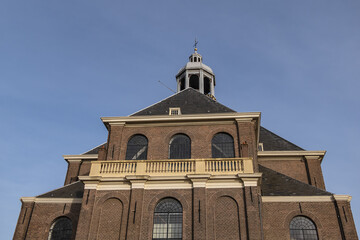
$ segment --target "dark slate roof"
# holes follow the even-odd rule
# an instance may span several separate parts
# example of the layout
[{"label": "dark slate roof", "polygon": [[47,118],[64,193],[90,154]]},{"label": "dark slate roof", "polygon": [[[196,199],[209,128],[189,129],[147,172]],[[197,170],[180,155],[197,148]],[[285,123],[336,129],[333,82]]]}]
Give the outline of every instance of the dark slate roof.
[{"label": "dark slate roof", "polygon": [[260,165],[259,166],[259,171],[263,173],[262,178],[261,188],[263,196],[317,196],[332,195],[332,193],[325,191],[308,184],[302,182],[280,173]]},{"label": "dark slate roof", "polygon": [[[181,114],[190,114],[213,113],[217,113],[236,112],[205,95],[192,88],[188,88],[161,101],[150,106],[131,115],[132,116],[162,115],[168,115],[169,107],[181,107]],[[260,142],[263,143],[264,149],[266,151],[300,151],[305,150],[300,147],[290,142],[283,138],[268,130],[261,126],[260,133]],[[106,147],[106,143],[101,145],[94,148],[82,154],[97,154],[101,147]]]},{"label": "dark slate roof", "polygon": [[258,142],[263,143],[264,151],[301,151],[305,150],[298,146],[279,136],[263,127],[261,127],[260,130],[260,138]]},{"label": "dark slate roof", "polygon": [[103,143],[105,144],[102,144],[84,153],[81,155],[94,154],[98,154],[98,152],[100,148],[105,147],[106,149],[107,143]]},{"label": "dark slate roof", "polygon": [[40,198],[82,198],[83,196],[84,189],[84,185],[82,182],[78,181],[73,183],[72,183],[62,187],[46,193],[38,196],[36,197]]},{"label": "dark slate roof", "polygon": [[169,115],[169,108],[174,107],[181,107],[181,114],[193,114],[214,113],[218,113],[235,112],[235,111],[223,105],[207,96],[192,88],[188,88],[163,100],[157,103],[135,113],[130,116],[160,115]]}]

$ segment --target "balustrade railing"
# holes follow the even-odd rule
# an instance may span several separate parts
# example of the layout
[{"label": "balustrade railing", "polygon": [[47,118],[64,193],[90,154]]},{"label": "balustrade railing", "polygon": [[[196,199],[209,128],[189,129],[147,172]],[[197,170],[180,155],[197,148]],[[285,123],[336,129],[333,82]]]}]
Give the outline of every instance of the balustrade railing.
[{"label": "balustrade railing", "polygon": [[242,173],[253,173],[253,164],[251,158],[226,158],[216,159],[210,158],[212,159],[187,159],[165,160],[130,160],[108,161],[93,161],[91,167],[90,176],[97,176],[122,177],[130,175],[168,176],[178,176],[190,174],[207,174],[218,175]]}]

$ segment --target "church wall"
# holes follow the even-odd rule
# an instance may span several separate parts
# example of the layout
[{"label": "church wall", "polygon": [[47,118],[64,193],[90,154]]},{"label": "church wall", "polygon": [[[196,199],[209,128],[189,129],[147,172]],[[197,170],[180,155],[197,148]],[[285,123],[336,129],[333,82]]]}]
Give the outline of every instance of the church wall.
[{"label": "church wall", "polygon": [[78,176],[81,163],[80,159],[79,161],[69,161],[68,164],[67,174],[66,175],[64,185],[66,185],[76,181]]},{"label": "church wall", "polygon": [[318,159],[307,159],[307,161],[309,169],[309,174],[311,182],[311,185],[315,186],[321,189],[325,190],[325,185],[321,167],[320,162]]},{"label": "church wall", "polygon": [[73,182],[78,181],[78,176],[85,176],[89,175],[90,170],[91,166],[91,161],[87,160],[80,160],[78,161],[70,161],[68,164],[68,168],[67,173],[65,179],[65,185],[69,184]]},{"label": "church wall", "polygon": [[[161,199],[170,197],[176,199],[181,203],[183,210],[183,239],[242,239],[246,239],[247,232],[249,232],[250,239],[260,239],[261,234],[260,227],[257,195],[253,193],[253,201],[250,197],[250,192],[257,192],[256,187],[251,191],[249,187],[244,188],[228,189],[208,189],[200,187],[192,189],[150,189],[116,190],[100,190],[102,191],[91,190],[94,197],[90,197],[88,203],[81,213],[76,239],[135,239],[148,240],[152,239],[154,211],[157,204]],[[108,225],[103,225],[102,218],[108,222]],[[246,221],[247,216],[252,220]],[[249,199],[245,202],[244,197]],[[110,228],[110,224],[115,226]],[[86,198],[86,192],[83,197]]]},{"label": "church wall", "polygon": [[79,176],[88,176],[90,172],[91,166],[91,161],[87,160],[82,160],[82,163],[79,170]]},{"label": "church wall", "polygon": [[[111,221],[113,226],[120,227],[117,229],[113,229],[112,233],[118,235],[111,235],[114,237],[118,237],[118,239],[126,239],[127,218],[128,216],[129,207],[130,191],[126,190],[98,191],[92,190],[93,200],[85,210],[80,214],[86,215],[85,213],[86,209],[89,216],[85,217],[81,216],[81,221],[86,221],[81,225],[85,225],[85,229],[77,235],[77,239],[98,239],[106,239],[108,233],[107,230],[106,221]],[[90,220],[90,225],[86,222]],[[88,238],[85,236],[88,232]],[[108,216],[110,214],[113,216]]]},{"label": "church wall", "polygon": [[[125,126],[122,131],[118,130],[114,133],[110,133],[110,141],[109,146],[115,150],[108,150],[108,160],[114,159],[119,160],[125,159],[126,153],[127,143],[131,136],[135,134],[144,134],[148,139],[148,159],[168,159],[168,152],[169,142],[173,135],[180,133],[188,135],[191,140],[191,154],[192,158],[207,158],[212,157],[211,148],[211,140],[214,135],[219,132],[226,132],[233,136],[234,140],[235,156],[239,158],[239,145],[237,128],[235,124],[230,124],[218,125],[212,124],[214,125],[196,125],[192,126],[188,125],[182,126],[168,126],[136,127]],[[240,132],[240,142],[242,138],[250,139],[247,141],[254,141],[246,130],[247,127],[251,127],[249,123]],[[110,157],[114,151],[114,158]],[[242,135],[243,131],[245,134]]]},{"label": "church wall", "polygon": [[14,239],[24,239],[25,234],[27,229],[26,239],[47,239],[48,237],[50,228],[53,222],[59,217],[65,216],[71,219],[73,228],[73,238],[75,238],[76,231],[78,220],[79,212],[80,214],[81,204],[59,203],[35,203],[31,213],[31,210],[28,215],[29,225],[27,226],[28,221],[25,221],[26,226],[21,226],[22,220],[20,216],[16,231],[15,232]]},{"label": "church wall", "polygon": [[34,202],[23,202],[16,227],[14,235],[14,239],[25,239],[25,237],[28,227],[29,223],[31,219],[31,215],[33,210],[34,204]]},{"label": "church wall", "polygon": [[[296,216],[301,215],[310,218],[316,225],[318,232],[319,239],[337,240],[342,239],[340,232],[339,222],[338,221],[335,208],[333,202],[281,202],[271,203],[267,202],[263,204],[262,212],[264,235],[264,240],[270,240],[275,239],[279,240],[286,239],[286,240],[290,239],[290,233],[289,229],[290,221]],[[358,239],[356,238],[346,238],[349,239]]]},{"label": "church wall", "polygon": [[346,201],[341,201],[337,200],[337,205],[339,214],[344,231],[344,236],[345,234],[346,239],[354,239],[354,240],[358,239],[358,234],[357,236],[356,228],[351,209],[350,202]]}]

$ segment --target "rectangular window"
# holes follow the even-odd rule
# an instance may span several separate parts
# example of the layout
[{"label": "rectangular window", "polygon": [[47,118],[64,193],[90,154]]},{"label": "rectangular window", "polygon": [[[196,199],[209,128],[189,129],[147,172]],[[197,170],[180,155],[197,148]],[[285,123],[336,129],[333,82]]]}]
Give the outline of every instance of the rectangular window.
[{"label": "rectangular window", "polygon": [[263,144],[264,143],[259,143],[258,147],[258,151],[264,151]]},{"label": "rectangular window", "polygon": [[180,108],[169,108],[169,115],[181,115],[181,113]]}]

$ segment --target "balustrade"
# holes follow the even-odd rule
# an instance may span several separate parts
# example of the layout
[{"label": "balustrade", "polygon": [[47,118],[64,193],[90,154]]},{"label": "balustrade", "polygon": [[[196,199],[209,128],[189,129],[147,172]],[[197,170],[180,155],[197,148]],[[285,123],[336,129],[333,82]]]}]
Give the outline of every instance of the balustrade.
[{"label": "balustrade", "polygon": [[212,158],[208,159],[187,159],[165,160],[130,160],[108,161],[93,161],[91,167],[90,176],[117,177],[123,177],[131,175],[167,176],[185,176],[189,174],[207,174],[218,175],[244,173],[253,173],[253,164],[251,158],[227,158],[217,159]]}]

